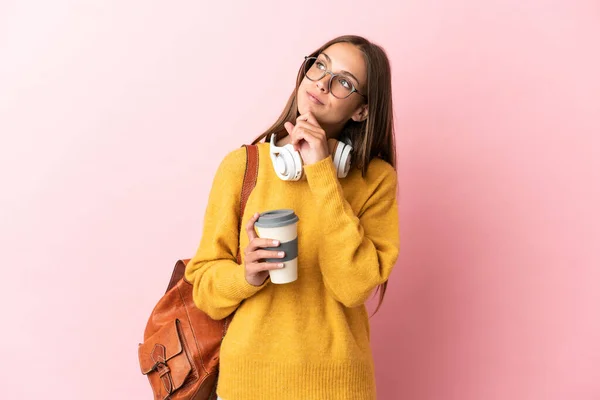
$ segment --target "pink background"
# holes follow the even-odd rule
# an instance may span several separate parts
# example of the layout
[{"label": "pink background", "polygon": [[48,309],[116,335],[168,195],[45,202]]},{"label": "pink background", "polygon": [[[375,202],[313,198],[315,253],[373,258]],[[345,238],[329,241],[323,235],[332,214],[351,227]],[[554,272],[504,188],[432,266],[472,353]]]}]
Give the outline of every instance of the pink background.
[{"label": "pink background", "polygon": [[399,162],[401,253],[383,309],[372,319],[379,399],[444,400],[500,399],[587,400],[600,398],[600,220],[600,75],[600,4],[596,1],[388,1],[384,2],[306,1],[292,6],[275,0],[257,2],[3,0],[0,4],[0,224],[2,329],[0,335],[1,399],[150,399],[149,385],[138,369],[137,350],[149,312],[164,290],[176,259],[192,256],[199,242],[208,190],[221,157],[266,129],[283,108],[303,56],[334,36],[347,33],[363,34],[386,47],[392,62]]}]

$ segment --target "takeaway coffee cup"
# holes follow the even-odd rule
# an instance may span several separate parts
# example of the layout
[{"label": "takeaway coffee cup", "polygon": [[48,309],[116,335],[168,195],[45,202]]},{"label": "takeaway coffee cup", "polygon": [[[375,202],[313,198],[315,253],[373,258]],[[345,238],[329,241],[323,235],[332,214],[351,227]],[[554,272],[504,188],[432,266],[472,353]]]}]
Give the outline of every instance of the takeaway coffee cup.
[{"label": "takeaway coffee cup", "polygon": [[289,209],[278,209],[261,213],[255,224],[258,236],[264,238],[279,240],[280,245],[275,247],[266,247],[265,250],[284,251],[286,256],[282,258],[265,259],[266,262],[284,263],[284,268],[269,271],[271,282],[277,284],[283,284],[293,282],[297,280],[298,274],[297,260],[298,252],[297,227],[298,218],[294,211]]}]

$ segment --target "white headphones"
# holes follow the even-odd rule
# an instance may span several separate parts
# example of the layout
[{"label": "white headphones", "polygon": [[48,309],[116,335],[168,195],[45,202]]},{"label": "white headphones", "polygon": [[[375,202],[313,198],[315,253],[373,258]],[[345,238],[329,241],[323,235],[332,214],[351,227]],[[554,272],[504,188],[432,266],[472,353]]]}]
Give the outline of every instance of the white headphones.
[{"label": "white headphones", "polygon": [[[296,181],[301,179],[303,174],[303,164],[299,152],[294,149],[292,144],[288,144],[282,147],[275,146],[276,135],[272,134],[270,142],[270,153],[273,165],[276,173],[279,178],[286,181]],[[347,176],[349,172],[351,163],[351,153],[352,149],[350,140],[346,138],[345,142],[337,141],[335,146],[332,152],[333,162],[336,169],[338,178],[343,178]]]}]

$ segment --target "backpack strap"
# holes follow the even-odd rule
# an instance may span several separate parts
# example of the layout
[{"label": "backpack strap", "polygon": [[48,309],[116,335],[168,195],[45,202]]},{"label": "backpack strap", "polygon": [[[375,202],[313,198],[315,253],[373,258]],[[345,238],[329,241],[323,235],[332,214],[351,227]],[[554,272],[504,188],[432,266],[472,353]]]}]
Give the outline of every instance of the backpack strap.
[{"label": "backpack strap", "polygon": [[[247,201],[256,184],[258,173],[259,162],[258,147],[255,145],[243,145],[246,149],[247,155],[246,169],[245,171],[243,184],[240,199],[240,210],[238,224],[238,231],[241,235],[241,224]],[[238,244],[238,249],[237,260],[238,264],[241,264],[241,250]]]}]

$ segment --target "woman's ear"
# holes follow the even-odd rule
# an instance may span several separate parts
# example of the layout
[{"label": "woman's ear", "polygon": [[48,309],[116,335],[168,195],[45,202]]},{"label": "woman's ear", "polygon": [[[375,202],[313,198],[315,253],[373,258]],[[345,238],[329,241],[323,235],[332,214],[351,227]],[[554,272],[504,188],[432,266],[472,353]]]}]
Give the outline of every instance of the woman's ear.
[{"label": "woman's ear", "polygon": [[351,119],[356,122],[362,122],[367,119],[368,113],[368,104],[365,104],[358,107],[358,108],[352,116]]}]

